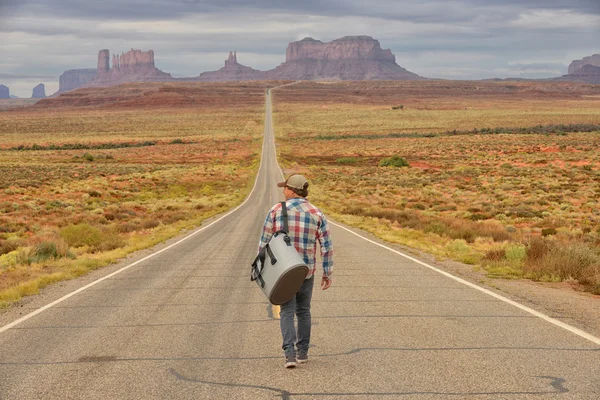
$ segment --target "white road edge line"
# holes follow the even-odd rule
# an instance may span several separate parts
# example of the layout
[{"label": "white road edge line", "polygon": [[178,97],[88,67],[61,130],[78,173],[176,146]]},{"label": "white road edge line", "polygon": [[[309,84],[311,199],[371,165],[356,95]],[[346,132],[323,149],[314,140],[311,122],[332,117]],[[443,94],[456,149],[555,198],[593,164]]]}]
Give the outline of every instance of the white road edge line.
[{"label": "white road edge line", "polygon": [[504,302],[514,306],[524,311],[542,319],[590,341],[600,346],[600,338],[594,336],[582,330],[562,322],[537,311],[477,285],[455,276],[396,250],[369,239],[343,226],[329,220],[330,223],[355,235],[371,243],[395,253],[410,260],[445,276]]},{"label": "white road edge line", "polygon": [[[394,249],[369,239],[343,226],[328,220],[329,223],[347,231],[360,238],[366,241],[381,247],[408,259],[434,271],[458,282],[468,286],[529,313],[548,322],[577,335],[594,343],[600,346],[600,338],[594,336],[580,329],[567,324],[544,314],[498,294],[439,269],[419,260]],[[285,181],[285,177],[281,168],[278,163],[278,167],[282,177]],[[275,141],[275,134],[273,134],[273,141]]]},{"label": "white road edge line", "polygon": [[256,188],[262,165],[266,142],[263,140],[262,152],[258,170],[252,190],[245,200],[237,207],[211,223],[198,229],[180,240],[164,248],[141,259],[118,270],[108,275],[98,279],[40,308],[4,326],[0,327],[0,334],[18,325],[50,308],[87,289],[128,269],[153,257],[185,241],[193,236],[215,224],[233,213],[246,204],[254,192]]}]

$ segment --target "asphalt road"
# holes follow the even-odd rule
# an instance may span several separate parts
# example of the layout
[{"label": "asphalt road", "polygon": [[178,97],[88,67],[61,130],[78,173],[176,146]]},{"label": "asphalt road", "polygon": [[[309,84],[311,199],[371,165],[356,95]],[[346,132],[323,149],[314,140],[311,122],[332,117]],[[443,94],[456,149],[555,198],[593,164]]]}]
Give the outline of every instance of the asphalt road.
[{"label": "asphalt road", "polygon": [[[182,242],[113,275],[11,327],[0,328],[0,399],[358,399],[381,398],[435,399],[600,399],[600,343],[564,328],[359,237],[336,225],[332,229],[335,257],[335,276],[332,288],[323,292],[316,286],[313,301],[313,337],[309,363],[290,370],[284,368],[277,310],[272,308],[249,277],[249,264],[254,257],[262,224],[268,208],[282,197],[275,183],[281,179],[275,156],[269,101],[267,105],[263,159],[255,190],[240,208]],[[42,295],[19,312],[8,315],[14,320],[38,309],[45,300]],[[68,293],[55,294],[47,302]]]}]

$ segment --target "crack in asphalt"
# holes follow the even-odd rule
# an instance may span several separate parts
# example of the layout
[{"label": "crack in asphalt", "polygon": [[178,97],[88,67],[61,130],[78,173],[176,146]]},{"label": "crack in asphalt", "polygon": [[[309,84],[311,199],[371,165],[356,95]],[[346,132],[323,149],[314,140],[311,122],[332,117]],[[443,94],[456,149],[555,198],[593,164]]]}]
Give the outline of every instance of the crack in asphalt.
[{"label": "crack in asphalt", "polygon": [[[560,348],[538,347],[454,347],[422,348],[367,347],[363,348],[357,348],[344,352],[316,355],[310,356],[314,358],[322,358],[354,355],[363,352],[377,351],[390,352],[437,352],[460,351],[523,351],[574,352],[589,353],[600,352],[600,348]],[[53,365],[76,364],[92,363],[152,361],[234,361],[260,360],[279,359],[282,357],[278,355],[276,356],[234,357],[149,357],[127,358],[119,358],[115,356],[84,356],[75,361],[35,362],[4,362],[0,361],[0,366],[35,365]]]},{"label": "crack in asphalt", "polygon": [[[105,304],[93,305],[54,306],[51,310],[62,309],[79,309],[102,308],[122,308],[165,307],[183,307],[187,306],[194,307],[206,305],[242,305],[265,304],[271,304],[264,300],[262,301],[232,302],[224,302],[218,301],[212,302],[190,303],[173,303],[151,304],[137,304],[115,305],[107,305]],[[321,303],[329,304],[334,303],[340,304],[353,303],[365,303],[369,304],[384,303],[442,303],[446,302],[453,303],[502,303],[501,301],[495,300],[485,300],[481,299],[473,300],[431,300],[409,299],[399,299],[395,300],[312,300],[310,304]],[[22,307],[21,310],[36,310],[38,307]]]},{"label": "crack in asphalt", "polygon": [[[91,329],[114,328],[162,327],[167,326],[194,326],[217,325],[228,325],[242,323],[272,322],[274,319],[267,319],[244,320],[232,321],[219,321],[179,323],[134,324],[122,325],[84,325],[62,326],[45,326],[15,327],[10,329],[15,330],[40,330],[63,329],[67,330],[72,329]],[[373,319],[380,318],[398,318],[433,319],[437,318],[456,319],[485,319],[500,318],[505,319],[509,318],[514,319],[536,319],[536,316],[520,315],[430,315],[408,314],[399,314],[397,315],[359,315],[337,316],[327,316],[313,317],[313,320],[332,319],[352,319],[369,318]]]},{"label": "crack in asphalt", "polygon": [[470,396],[493,395],[544,395],[570,392],[564,385],[567,381],[563,378],[548,376],[534,376],[537,378],[550,380],[549,385],[555,390],[549,391],[529,391],[467,392],[447,392],[425,391],[382,392],[301,392],[297,393],[275,387],[245,384],[208,381],[196,378],[188,377],[178,372],[173,368],[168,368],[169,373],[179,380],[201,384],[234,388],[250,388],[271,391],[279,394],[282,400],[288,400],[294,397],[313,396],[329,396],[343,397],[358,396],[404,396],[427,395],[459,396],[464,397]]}]

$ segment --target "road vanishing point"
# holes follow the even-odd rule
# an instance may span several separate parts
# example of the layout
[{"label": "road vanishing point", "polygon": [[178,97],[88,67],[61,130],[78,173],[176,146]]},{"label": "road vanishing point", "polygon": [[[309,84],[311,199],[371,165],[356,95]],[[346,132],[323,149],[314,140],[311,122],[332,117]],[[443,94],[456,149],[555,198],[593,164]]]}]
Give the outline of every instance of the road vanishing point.
[{"label": "road vanishing point", "polygon": [[365,239],[362,231],[332,224],[335,266],[333,287],[323,292],[316,284],[312,305],[313,329],[309,363],[285,370],[277,310],[269,304],[254,282],[249,281],[250,263],[255,257],[262,225],[268,209],[283,197],[276,183],[283,178],[276,157],[269,89],[267,93],[262,161],[253,191],[242,205],[220,218],[205,222],[198,230],[76,280],[58,284],[6,314],[0,328],[0,399],[7,399],[369,399],[600,399],[600,339],[595,337],[398,252],[398,248],[375,239]]}]

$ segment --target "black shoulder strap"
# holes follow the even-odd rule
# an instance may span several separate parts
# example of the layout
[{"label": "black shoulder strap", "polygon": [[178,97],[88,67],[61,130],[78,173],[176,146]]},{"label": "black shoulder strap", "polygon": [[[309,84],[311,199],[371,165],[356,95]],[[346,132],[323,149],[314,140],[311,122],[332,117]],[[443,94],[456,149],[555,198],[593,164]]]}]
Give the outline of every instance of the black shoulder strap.
[{"label": "black shoulder strap", "polygon": [[285,202],[281,202],[282,208],[283,229],[283,230],[286,234],[289,233],[288,221],[288,217],[287,210],[286,202],[284,201]]}]

